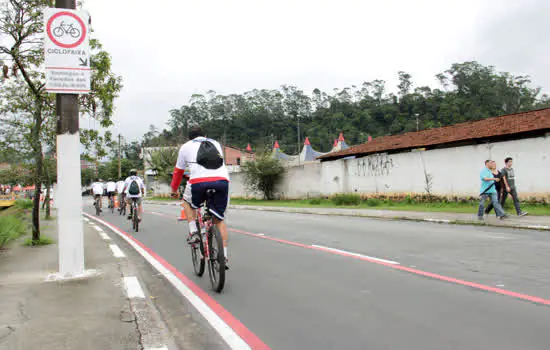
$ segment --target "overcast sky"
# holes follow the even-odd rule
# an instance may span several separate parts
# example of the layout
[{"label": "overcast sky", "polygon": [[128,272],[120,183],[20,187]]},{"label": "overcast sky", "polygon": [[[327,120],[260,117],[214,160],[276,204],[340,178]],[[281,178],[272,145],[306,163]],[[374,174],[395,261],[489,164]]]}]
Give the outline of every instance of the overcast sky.
[{"label": "overcast sky", "polygon": [[[296,85],[308,93],[317,87],[326,92],[379,78],[387,81],[387,87],[393,91],[398,70],[403,70],[411,74],[416,85],[436,85],[435,74],[447,69],[452,63],[473,60],[516,74],[529,74],[535,85],[550,89],[550,71],[547,64],[550,51],[550,28],[547,23],[550,13],[550,1],[546,0],[317,0],[212,0],[208,1],[166,0],[161,2],[138,0],[86,0],[84,8],[90,12],[95,35],[112,55],[114,71],[124,79],[124,88],[116,104],[114,133],[119,131],[129,139],[140,138],[151,123],[163,129],[169,117],[169,110],[185,104],[193,93],[204,93],[211,89],[224,94],[239,93],[256,88],[276,88],[283,84]],[[93,125],[83,120],[82,127]]]}]

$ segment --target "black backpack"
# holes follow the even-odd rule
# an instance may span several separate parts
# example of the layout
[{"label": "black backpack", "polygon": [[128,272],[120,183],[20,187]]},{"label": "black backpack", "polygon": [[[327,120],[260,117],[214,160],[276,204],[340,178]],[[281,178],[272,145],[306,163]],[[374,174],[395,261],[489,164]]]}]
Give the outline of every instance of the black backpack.
[{"label": "black backpack", "polygon": [[129,187],[128,191],[130,195],[138,195],[140,192],[140,188],[139,184],[138,184],[136,179],[133,179],[130,184]]},{"label": "black backpack", "polygon": [[220,168],[223,164],[223,159],[218,150],[212,142],[206,140],[202,141],[197,154],[197,163],[207,169],[213,170]]}]

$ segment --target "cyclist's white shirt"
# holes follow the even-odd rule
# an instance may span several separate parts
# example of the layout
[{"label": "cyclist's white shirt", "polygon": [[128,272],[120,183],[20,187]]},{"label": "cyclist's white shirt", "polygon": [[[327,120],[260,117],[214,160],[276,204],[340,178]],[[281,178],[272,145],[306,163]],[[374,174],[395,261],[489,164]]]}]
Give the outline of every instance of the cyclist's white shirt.
[{"label": "cyclist's white shirt", "polygon": [[104,189],[103,184],[99,183],[100,182],[96,182],[92,184],[92,191],[94,195],[103,195]]},{"label": "cyclist's white shirt", "polygon": [[111,181],[106,184],[107,190],[107,192],[115,192],[116,190],[116,183]]},{"label": "cyclist's white shirt", "polygon": [[[130,176],[125,180],[124,189],[124,193],[126,194],[127,198],[138,198],[142,197],[141,190],[142,188],[144,191],[145,187],[143,181],[140,177],[136,176]],[[134,180],[136,180],[139,186],[140,190],[139,194],[135,195],[129,194],[129,187],[131,183]]]},{"label": "cyclist's white shirt", "polygon": [[125,182],[121,180],[116,183],[117,192],[120,194],[122,193],[124,188]]},{"label": "cyclist's white shirt", "polygon": [[221,146],[217,141],[203,137],[198,137],[189,141],[182,145],[179,151],[176,167],[183,170],[189,167],[190,173],[190,177],[189,184],[204,182],[223,180],[229,181],[229,174],[224,162],[220,168],[211,170],[212,169],[207,169],[196,163],[197,155],[201,142],[207,140],[213,143],[223,157],[223,152]]}]

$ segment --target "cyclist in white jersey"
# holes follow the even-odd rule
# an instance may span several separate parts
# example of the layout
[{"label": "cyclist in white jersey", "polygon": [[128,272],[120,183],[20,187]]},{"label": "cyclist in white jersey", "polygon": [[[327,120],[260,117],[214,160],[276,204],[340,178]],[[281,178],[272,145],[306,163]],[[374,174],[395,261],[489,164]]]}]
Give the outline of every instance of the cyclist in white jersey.
[{"label": "cyclist in white jersey", "polygon": [[[210,211],[213,215],[214,221],[222,236],[225,256],[227,261],[227,249],[228,233],[224,218],[229,199],[229,175],[225,163],[221,146],[217,141],[205,137],[201,127],[193,127],[189,134],[189,141],[182,145],[179,151],[178,159],[174,170],[171,188],[173,197],[179,197],[177,192],[186,168],[190,169],[190,176],[184,191],[184,207],[189,226],[188,244],[196,243],[192,239],[199,230],[196,224],[196,210],[202,205],[206,198],[206,191],[212,188],[216,191],[211,199]],[[228,269],[228,263],[225,268]]]},{"label": "cyclist in white jersey", "polygon": [[[128,211],[128,219],[131,219],[130,211],[130,207],[133,198],[136,198],[138,205],[138,218],[141,222],[141,215],[143,211],[142,206],[142,198],[144,194],[145,190],[144,182],[141,178],[137,176],[137,170],[135,169],[130,170],[130,175],[125,181],[123,192],[128,200],[127,199]],[[131,184],[135,182],[137,190],[133,193],[132,191],[134,186]]]},{"label": "cyclist in white jersey", "polygon": [[98,199],[99,203],[100,211],[102,211],[102,198],[104,191],[104,187],[102,183],[101,184],[100,179],[96,179],[96,180],[92,185],[92,191],[94,198],[94,199]]}]

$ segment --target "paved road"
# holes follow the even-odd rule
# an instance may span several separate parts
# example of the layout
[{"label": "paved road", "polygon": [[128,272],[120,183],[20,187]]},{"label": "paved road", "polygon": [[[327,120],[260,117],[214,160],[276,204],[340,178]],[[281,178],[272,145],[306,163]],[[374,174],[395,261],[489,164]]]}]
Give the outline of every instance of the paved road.
[{"label": "paved road", "polygon": [[[269,346],[273,349],[493,349],[548,349],[550,316],[550,296],[550,235],[544,232],[485,227],[448,225],[238,210],[231,211],[228,221],[231,228],[230,253],[231,269],[224,294],[210,293],[208,277],[198,278],[193,275],[191,261],[185,243],[186,225],[175,220],[180,208],[160,205],[147,205],[141,232],[135,234],[138,239],[199,285]],[[106,213],[102,218],[128,231],[130,222]],[[354,256],[321,247],[361,254]],[[510,295],[512,291],[521,294],[519,298]],[[91,207],[86,206],[85,211],[92,213]]]}]

